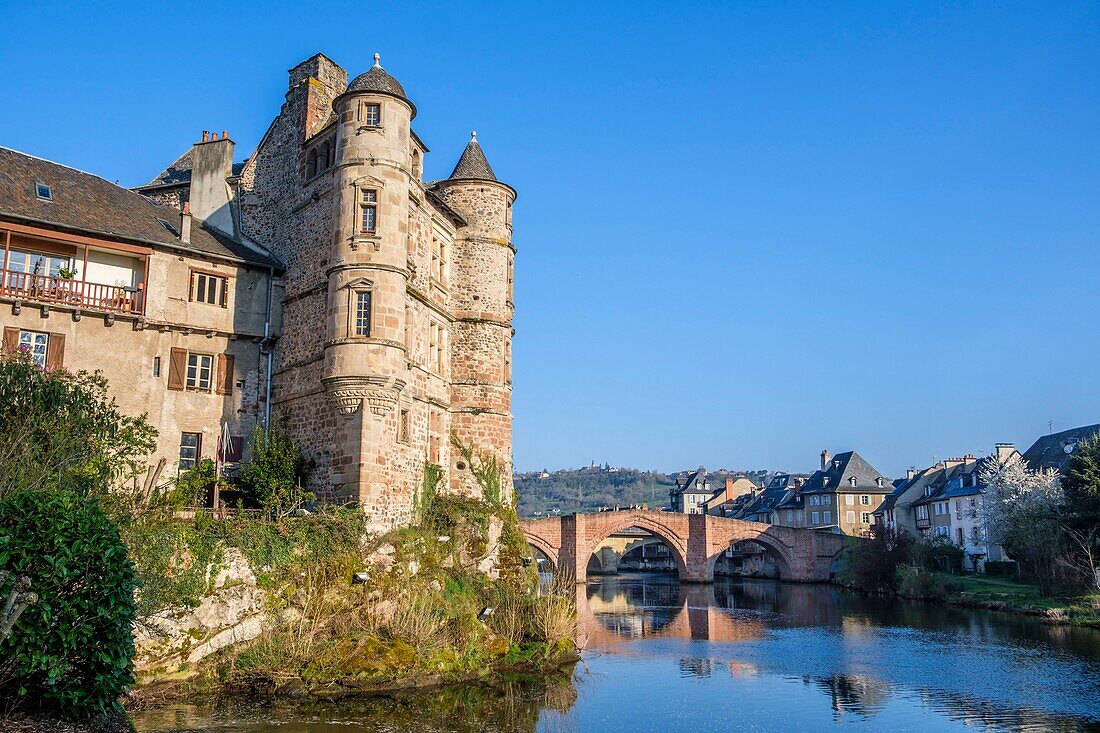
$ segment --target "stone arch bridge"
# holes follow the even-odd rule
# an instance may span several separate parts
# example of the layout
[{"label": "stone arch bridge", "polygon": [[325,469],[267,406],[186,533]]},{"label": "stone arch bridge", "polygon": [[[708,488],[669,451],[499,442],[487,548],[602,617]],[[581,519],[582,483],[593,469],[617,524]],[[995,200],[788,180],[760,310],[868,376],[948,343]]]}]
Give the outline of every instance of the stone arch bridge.
[{"label": "stone arch bridge", "polygon": [[647,531],[663,540],[671,549],[681,580],[691,582],[713,582],[715,564],[732,542],[753,541],[771,551],[779,568],[781,579],[804,582],[825,582],[829,580],[831,565],[845,547],[845,536],[822,531],[778,526],[699,514],[686,514],[646,510],[628,510],[524,520],[519,523],[529,543],[547,556],[558,571],[571,574],[579,584],[587,579],[587,568],[590,557],[607,538],[634,527]]}]

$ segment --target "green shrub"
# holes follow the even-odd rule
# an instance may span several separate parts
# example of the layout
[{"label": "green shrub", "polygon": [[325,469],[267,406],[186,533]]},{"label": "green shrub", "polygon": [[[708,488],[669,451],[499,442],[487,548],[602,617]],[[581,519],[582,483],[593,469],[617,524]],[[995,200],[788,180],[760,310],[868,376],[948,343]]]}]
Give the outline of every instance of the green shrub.
[{"label": "green shrub", "polygon": [[216,463],[210,459],[202,459],[197,465],[183,473],[176,481],[174,490],[171,495],[171,503],[176,506],[183,507],[200,507],[205,505],[205,500],[208,489],[211,485],[219,481]]},{"label": "green shrub", "polygon": [[272,516],[282,516],[297,508],[302,502],[313,500],[313,495],[302,488],[313,466],[303,455],[299,447],[288,434],[284,423],[278,422],[266,430],[259,426],[254,429],[250,444],[249,457],[242,467],[240,477],[242,491],[246,497],[261,506]]},{"label": "green shrub", "polygon": [[25,492],[0,499],[0,568],[28,577],[39,601],[25,610],[8,639],[0,643],[0,655],[14,661],[14,671],[0,693],[18,708],[36,704],[69,717],[85,717],[119,710],[117,699],[134,683],[132,625],[135,613],[133,569],[118,531],[96,499],[65,492]]}]

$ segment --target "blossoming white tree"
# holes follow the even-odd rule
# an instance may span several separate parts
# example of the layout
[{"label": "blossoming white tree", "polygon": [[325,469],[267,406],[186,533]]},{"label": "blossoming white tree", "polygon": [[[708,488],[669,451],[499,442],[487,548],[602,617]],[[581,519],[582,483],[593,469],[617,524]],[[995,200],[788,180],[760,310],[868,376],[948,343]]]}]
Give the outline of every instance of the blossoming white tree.
[{"label": "blossoming white tree", "polygon": [[980,471],[980,478],[988,489],[981,507],[981,516],[990,544],[1001,544],[1011,556],[1028,566],[1044,593],[1049,591],[1052,583],[1055,559],[1063,542],[1063,531],[1061,521],[1064,499],[1061,485],[1056,471],[1041,469],[1029,469],[1017,453],[1005,459],[994,458],[986,462]]}]

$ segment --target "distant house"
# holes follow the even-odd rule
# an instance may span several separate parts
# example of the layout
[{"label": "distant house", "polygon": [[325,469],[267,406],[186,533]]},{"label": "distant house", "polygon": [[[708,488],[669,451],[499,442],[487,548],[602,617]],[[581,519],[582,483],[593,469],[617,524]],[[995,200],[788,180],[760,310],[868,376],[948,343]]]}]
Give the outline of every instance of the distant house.
[{"label": "distant house", "polygon": [[[750,504],[741,511],[737,518],[771,524],[785,524],[777,514],[778,507],[787,499],[789,494],[798,490],[805,478],[785,473],[778,473],[772,479]],[[786,526],[800,526],[792,523]]]},{"label": "distant house", "polygon": [[1014,455],[1019,455],[1011,443],[1000,443],[995,446],[994,455],[979,460],[971,455],[945,460],[920,471],[912,471],[883,502],[875,514],[876,521],[891,530],[925,538],[940,536],[948,539],[965,551],[964,568],[983,573],[986,561],[1002,561],[1007,559],[1002,548],[988,545],[980,515],[986,489],[981,480],[982,468],[993,460],[1006,461]]},{"label": "distant house", "polygon": [[1023,458],[1031,469],[1053,469],[1063,473],[1078,444],[1083,441],[1100,433],[1100,423],[1088,426],[1080,427],[1040,437],[1034,444],[1023,453]]},{"label": "distant house", "polygon": [[747,477],[726,475],[723,487],[714,491],[711,497],[704,502],[704,512],[711,515],[731,517],[735,514],[754,496],[758,486]]},{"label": "distant house", "polygon": [[670,510],[677,513],[694,514],[700,514],[705,513],[705,504],[715,493],[707,478],[707,473],[704,467],[700,468],[684,477],[677,477],[674,485],[670,492]]},{"label": "distant house", "polygon": [[821,453],[821,469],[813,473],[803,487],[803,527],[826,528],[846,534],[863,535],[869,532],[873,520],[872,514],[894,488],[893,483],[874,468],[857,453],[852,451],[841,453],[830,459],[828,450]]}]

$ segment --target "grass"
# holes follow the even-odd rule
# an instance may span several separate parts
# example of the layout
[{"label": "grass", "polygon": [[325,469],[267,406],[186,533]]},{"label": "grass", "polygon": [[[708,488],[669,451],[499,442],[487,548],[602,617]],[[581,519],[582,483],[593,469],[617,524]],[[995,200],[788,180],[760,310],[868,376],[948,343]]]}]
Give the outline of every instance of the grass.
[{"label": "grass", "polygon": [[1100,594],[1071,597],[1056,597],[1044,596],[1037,585],[1013,579],[976,575],[953,575],[942,573],[934,573],[934,579],[946,589],[945,599],[949,602],[1000,608],[1006,610],[1038,614],[1054,619],[1065,620],[1091,625],[1100,625]]}]

